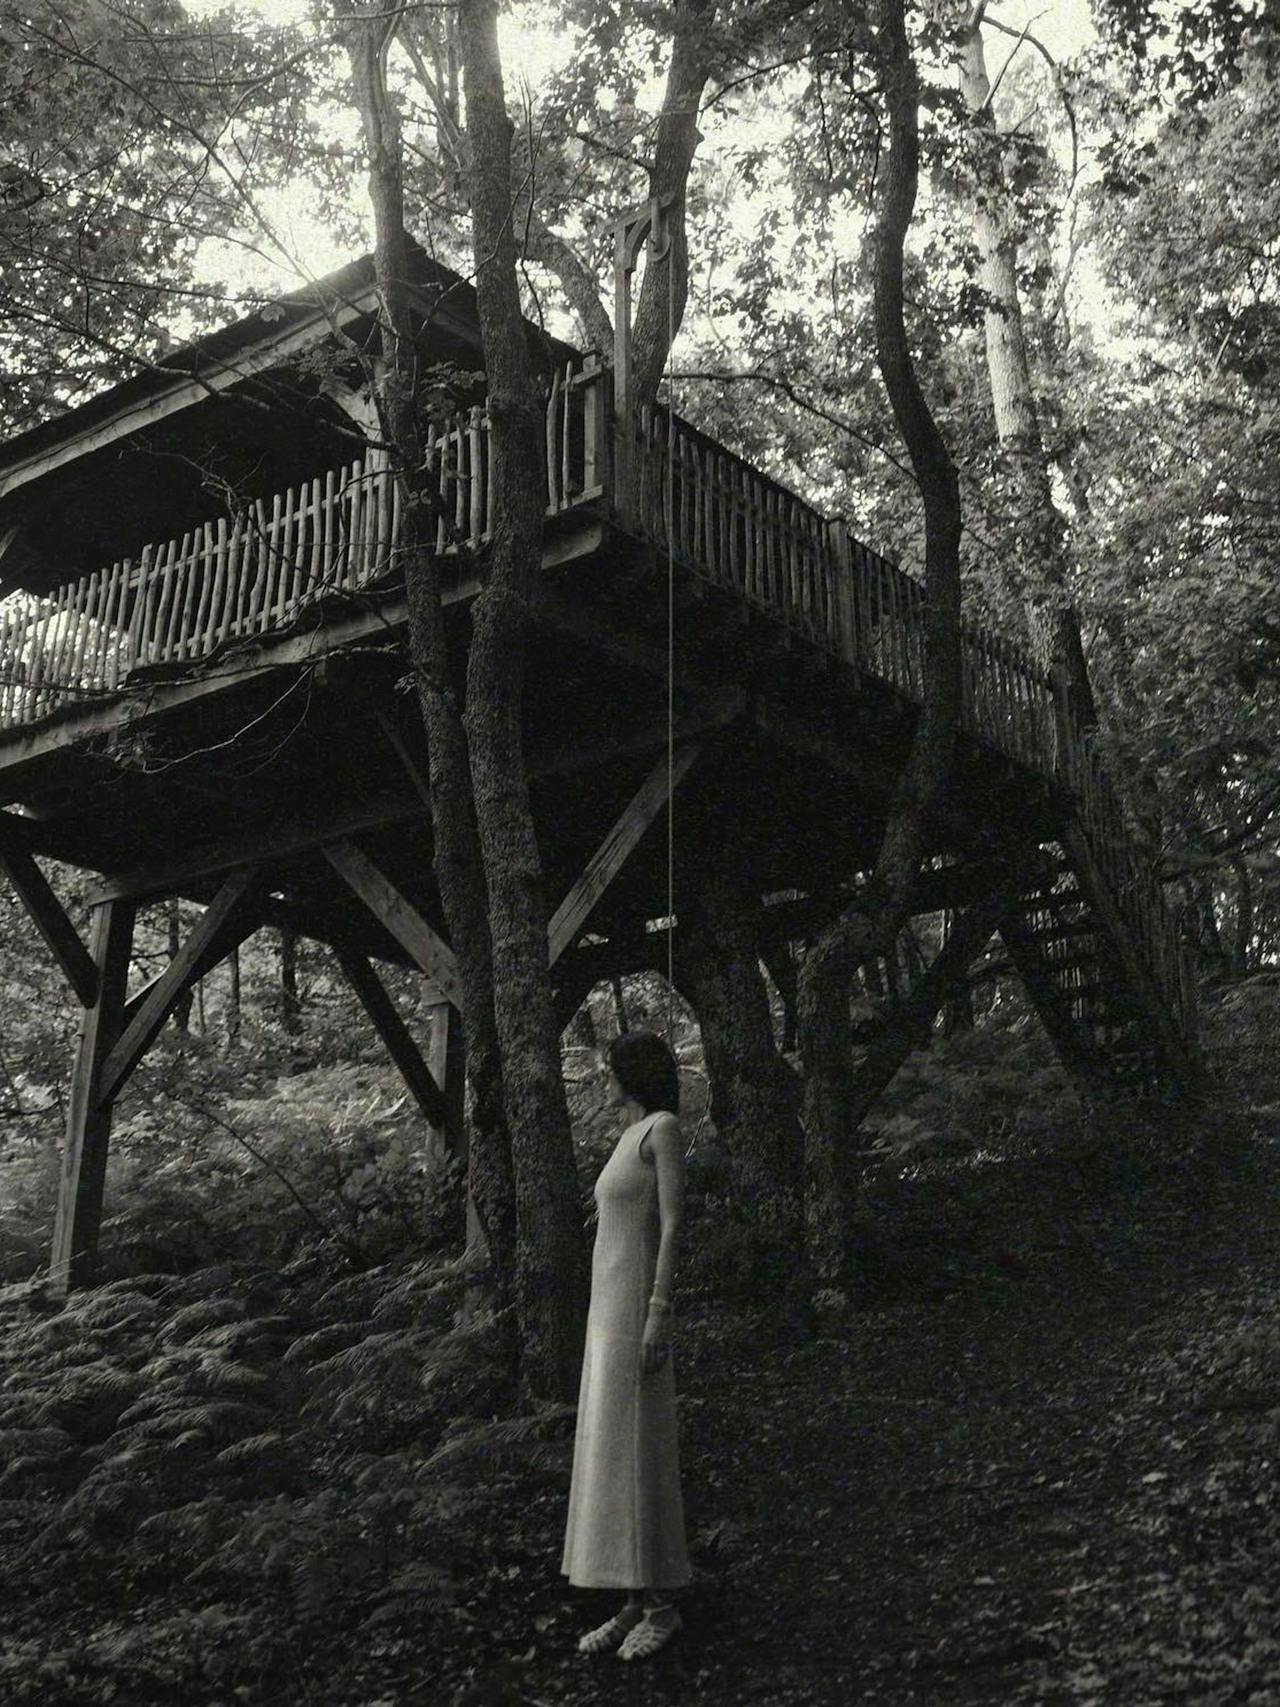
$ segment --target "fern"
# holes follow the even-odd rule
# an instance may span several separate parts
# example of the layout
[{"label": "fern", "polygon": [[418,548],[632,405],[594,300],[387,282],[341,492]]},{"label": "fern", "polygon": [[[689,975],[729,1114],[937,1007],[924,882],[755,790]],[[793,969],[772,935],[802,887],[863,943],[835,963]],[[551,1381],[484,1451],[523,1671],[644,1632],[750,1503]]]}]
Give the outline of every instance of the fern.
[{"label": "fern", "polygon": [[528,1416],[496,1419],[485,1423],[460,1428],[438,1446],[421,1465],[420,1476],[428,1477],[444,1468],[482,1460],[488,1468],[495,1460],[506,1457],[534,1468],[560,1468],[567,1460],[569,1443],[565,1438],[566,1427],[576,1416],[576,1406],[555,1405]]}]

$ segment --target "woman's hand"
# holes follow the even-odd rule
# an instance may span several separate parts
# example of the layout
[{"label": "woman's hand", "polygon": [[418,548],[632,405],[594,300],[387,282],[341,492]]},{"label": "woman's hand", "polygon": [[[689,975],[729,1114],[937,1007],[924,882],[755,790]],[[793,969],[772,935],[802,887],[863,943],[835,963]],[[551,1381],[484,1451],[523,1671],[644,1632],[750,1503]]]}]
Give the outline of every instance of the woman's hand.
[{"label": "woman's hand", "polygon": [[666,1363],[670,1355],[671,1341],[671,1318],[668,1310],[650,1308],[642,1338],[641,1359],[642,1374],[652,1375]]}]

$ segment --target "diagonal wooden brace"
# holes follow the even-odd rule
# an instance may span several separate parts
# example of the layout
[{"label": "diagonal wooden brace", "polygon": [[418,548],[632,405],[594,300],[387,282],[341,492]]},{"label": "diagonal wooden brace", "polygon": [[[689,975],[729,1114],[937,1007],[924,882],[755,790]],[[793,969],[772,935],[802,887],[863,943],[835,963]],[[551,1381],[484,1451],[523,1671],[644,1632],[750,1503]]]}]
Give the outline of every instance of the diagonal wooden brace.
[{"label": "diagonal wooden brace", "polygon": [[84,1007],[92,1007],[97,1000],[98,970],[65,910],[32,857],[11,827],[0,818],[0,870],[4,871]]},{"label": "diagonal wooden brace", "polygon": [[411,956],[438,988],[443,999],[461,1008],[460,986],[455,955],[413,905],[360,849],[350,842],[339,842],[321,850],[331,866],[363,901],[388,932]]},{"label": "diagonal wooden brace", "polygon": [[257,927],[259,921],[248,897],[258,873],[257,868],[247,868],[228,877],[172,962],[126,1010],[127,1024],[103,1065],[98,1091],[104,1102],[113,1100],[176,1006],[181,994],[241,944]]},{"label": "diagonal wooden brace", "polygon": [[548,932],[550,965],[554,965],[580,934],[586,920],[662,808],[667,804],[674,789],[694,763],[700,751],[699,743],[690,743],[677,750],[669,778],[667,755],[663,755],[600,845],[550,921]]},{"label": "diagonal wooden brace", "polygon": [[446,1103],[444,1093],[379,978],[364,955],[344,946],[335,950],[342,969],[429,1125],[443,1133],[446,1123]]}]

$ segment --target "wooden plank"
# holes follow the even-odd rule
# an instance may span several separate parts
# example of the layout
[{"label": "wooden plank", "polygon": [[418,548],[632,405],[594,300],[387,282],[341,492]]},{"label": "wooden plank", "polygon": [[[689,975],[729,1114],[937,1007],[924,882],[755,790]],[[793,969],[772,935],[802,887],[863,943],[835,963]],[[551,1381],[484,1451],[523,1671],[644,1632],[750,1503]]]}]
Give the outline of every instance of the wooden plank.
[{"label": "wooden plank", "polygon": [[129,902],[110,902],[96,909],[90,951],[95,969],[97,996],[83,1012],[69,1094],[67,1124],[51,1254],[49,1285],[55,1297],[92,1281],[100,1227],[112,1112],[110,1100],[101,1093],[101,1072],[107,1053],[119,1034],[135,914]]},{"label": "wooden plank", "polygon": [[228,877],[176,956],[156,980],[135,1010],[101,1066],[100,1092],[104,1100],[112,1100],[165,1023],[182,994],[257,928],[257,917],[247,910],[247,897],[258,875],[258,867],[247,867]]},{"label": "wooden plank", "polygon": [[27,849],[5,827],[0,828],[0,865],[84,1007],[92,1006],[98,995],[98,973],[94,962],[60,901]]},{"label": "wooden plank", "polygon": [[365,903],[391,936],[407,950],[422,969],[438,986],[446,999],[460,1007],[460,990],[455,957],[452,950],[438,935],[410,902],[354,843],[345,841],[324,847],[323,854],[333,868]]},{"label": "wooden plank", "polygon": [[689,743],[677,751],[669,778],[667,754],[662,756],[595,852],[583,872],[555,912],[548,927],[549,961],[553,966],[582,930],[586,920],[645,832],[693,764],[701,749],[698,743]]},{"label": "wooden plank", "polygon": [[433,1074],[381,981],[365,956],[341,945],[334,951],[343,972],[428,1124],[443,1137],[446,1124],[446,1101],[442,1086]]}]

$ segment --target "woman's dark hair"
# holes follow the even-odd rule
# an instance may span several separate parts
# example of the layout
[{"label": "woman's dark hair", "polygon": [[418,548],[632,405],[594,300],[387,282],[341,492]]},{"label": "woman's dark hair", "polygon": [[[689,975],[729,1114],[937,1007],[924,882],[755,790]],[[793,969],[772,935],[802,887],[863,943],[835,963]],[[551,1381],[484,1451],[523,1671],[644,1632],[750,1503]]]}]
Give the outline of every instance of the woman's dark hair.
[{"label": "woman's dark hair", "polygon": [[663,1110],[676,1114],[679,1106],[679,1075],[677,1065],[667,1044],[655,1032],[637,1029],[621,1033],[608,1045],[606,1053],[607,1062],[626,1095],[638,1102],[647,1113]]}]

